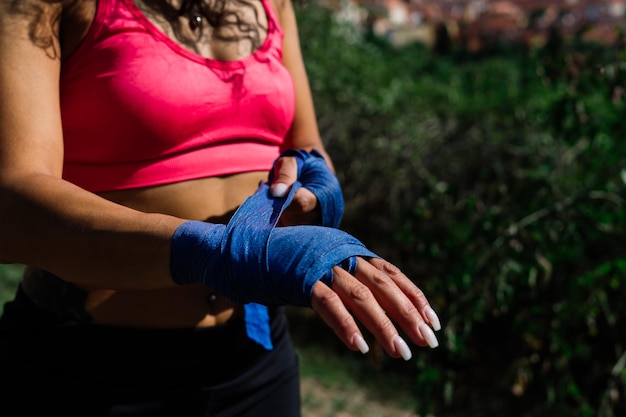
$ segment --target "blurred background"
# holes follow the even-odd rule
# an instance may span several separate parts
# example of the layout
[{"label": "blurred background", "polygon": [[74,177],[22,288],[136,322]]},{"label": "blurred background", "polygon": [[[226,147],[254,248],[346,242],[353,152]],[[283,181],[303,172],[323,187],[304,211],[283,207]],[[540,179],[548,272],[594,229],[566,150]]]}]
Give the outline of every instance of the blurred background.
[{"label": "blurred background", "polygon": [[[301,356],[305,417],[341,416],[456,416],[593,417],[626,416],[626,46],[624,37],[626,0],[364,0],[360,3],[338,0],[321,3],[304,1],[297,4],[301,40],[324,141],[333,158],[346,200],[346,213],[342,226],[379,254],[401,267],[426,293],[442,321],[438,349],[416,348],[410,362],[388,359],[372,339],[367,357],[346,350],[314,313],[305,309],[290,309],[292,331]],[[18,265],[0,265],[0,302],[10,299],[22,267]]]}]

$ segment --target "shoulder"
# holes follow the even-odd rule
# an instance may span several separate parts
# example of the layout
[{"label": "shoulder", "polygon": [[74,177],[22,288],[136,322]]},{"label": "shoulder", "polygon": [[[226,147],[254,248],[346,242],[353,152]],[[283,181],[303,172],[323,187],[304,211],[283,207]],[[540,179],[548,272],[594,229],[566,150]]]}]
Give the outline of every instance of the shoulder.
[{"label": "shoulder", "polygon": [[285,16],[287,13],[291,13],[292,7],[291,0],[269,0],[277,15],[280,21],[281,25],[284,25]]}]

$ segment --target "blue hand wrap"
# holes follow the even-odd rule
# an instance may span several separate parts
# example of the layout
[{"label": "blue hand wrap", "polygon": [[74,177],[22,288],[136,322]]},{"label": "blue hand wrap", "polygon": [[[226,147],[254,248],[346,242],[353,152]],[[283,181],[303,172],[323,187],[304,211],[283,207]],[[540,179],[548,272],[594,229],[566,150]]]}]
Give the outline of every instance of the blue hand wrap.
[{"label": "blue hand wrap", "polygon": [[[344,213],[344,202],[341,187],[337,178],[327,165],[322,155],[316,150],[308,151],[291,149],[282,153],[280,157],[287,156],[291,156],[295,157],[298,164],[298,171],[297,180],[293,187],[297,189],[302,185],[309,190],[317,197],[318,203],[321,209],[322,218],[320,224],[324,226],[337,228],[340,224]],[[274,169],[270,170],[269,183],[272,184],[274,177]]]},{"label": "blue hand wrap", "polygon": [[323,183],[314,179],[319,178],[316,172],[324,169],[330,172],[325,164],[321,168],[318,157],[303,152],[298,158],[299,171],[303,175],[293,187],[287,197],[279,199],[270,197],[268,184],[262,183],[254,194],[245,201],[235,214],[227,226],[194,221],[185,222],[176,231],[172,239],[171,260],[171,270],[174,280],[180,284],[201,282],[236,302],[245,303],[247,332],[249,337],[268,349],[272,348],[269,330],[269,318],[266,307],[255,303],[270,305],[310,305],[313,286],[319,279],[331,286],[333,276],[332,267],[338,265],[354,274],[356,267],[356,256],[378,257],[355,238],[339,229],[322,226],[298,226],[274,228],[281,214],[291,201],[296,190],[301,186],[309,187],[309,181],[316,184],[313,188],[322,210],[322,221],[335,225],[339,222],[327,215],[329,209],[334,216],[343,214],[343,198],[339,204],[321,200],[319,196],[329,196],[336,192],[338,183],[330,182],[335,191],[328,192]]}]

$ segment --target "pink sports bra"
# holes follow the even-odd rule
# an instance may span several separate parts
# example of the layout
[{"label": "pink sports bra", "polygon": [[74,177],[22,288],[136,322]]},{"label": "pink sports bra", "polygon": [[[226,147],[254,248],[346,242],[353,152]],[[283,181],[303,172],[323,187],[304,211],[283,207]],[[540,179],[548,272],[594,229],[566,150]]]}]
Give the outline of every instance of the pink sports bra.
[{"label": "pink sports bra", "polygon": [[221,61],[205,58],[180,46],[149,21],[131,0],[98,0],[98,8],[91,28],[79,48],[63,65],[60,84],[61,110],[65,149],[63,178],[93,192],[150,186],[206,177],[269,169],[279,153],[294,116],[295,96],[292,78],[282,63],[282,30],[268,0],[262,0],[268,19],[268,34],[262,46],[251,55],[237,61]]}]

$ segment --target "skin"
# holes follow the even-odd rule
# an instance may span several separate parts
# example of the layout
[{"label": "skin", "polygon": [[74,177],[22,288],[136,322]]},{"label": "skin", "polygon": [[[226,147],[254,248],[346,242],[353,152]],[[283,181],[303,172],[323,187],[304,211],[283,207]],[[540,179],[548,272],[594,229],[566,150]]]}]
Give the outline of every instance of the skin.
[{"label": "skin", "polygon": [[[87,32],[95,11],[95,0],[68,1],[60,0],[19,0],[0,3],[0,158],[0,235],[11,238],[0,239],[0,262],[25,264],[44,269],[88,290],[86,308],[96,323],[145,327],[204,327],[223,323],[241,312],[241,307],[218,295],[214,303],[207,303],[211,290],[200,285],[176,286],[169,272],[170,240],[176,228],[188,218],[226,223],[230,215],[257,187],[259,181],[267,178],[267,172],[251,172],[223,177],[207,178],[161,186],[94,194],[62,180],[63,140],[59,103],[59,74],[64,61],[71,55]],[[400,328],[414,344],[425,346],[426,342],[418,327],[422,323],[430,324],[425,311],[429,304],[423,293],[398,268],[381,259],[368,261],[359,259],[356,277],[336,267],[333,288],[319,282],[314,286],[312,306],[350,350],[358,350],[355,335],[361,335],[357,320],[370,331],[390,356],[401,357],[394,339]],[[301,54],[295,18],[290,0],[274,0],[273,4],[285,32],[284,63],[293,76],[297,94],[295,120],[284,147],[321,150],[332,168],[332,163],[325,151],[318,131],[313,103]],[[235,61],[251,53],[251,48],[214,39],[207,24],[198,43],[184,46],[206,57]],[[307,190],[301,188],[281,224],[305,224],[318,215],[316,198]],[[48,42],[34,43],[29,34],[33,24],[27,13],[16,13],[11,4],[42,11],[44,18],[38,28]],[[290,185],[296,180],[295,160],[286,157],[277,164],[276,181]],[[166,19],[150,16],[152,22],[167,33],[171,31]],[[136,3],[144,10],[146,4]]]}]

